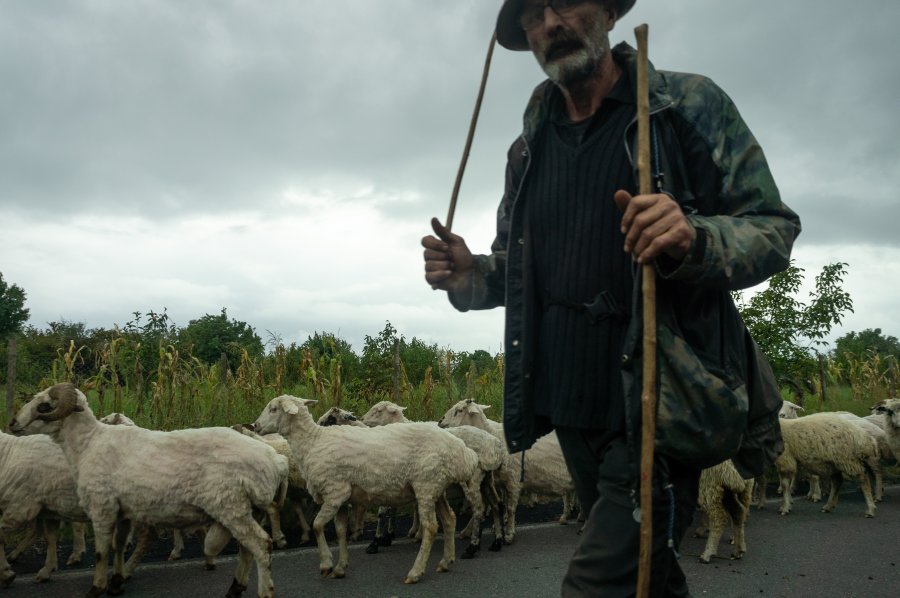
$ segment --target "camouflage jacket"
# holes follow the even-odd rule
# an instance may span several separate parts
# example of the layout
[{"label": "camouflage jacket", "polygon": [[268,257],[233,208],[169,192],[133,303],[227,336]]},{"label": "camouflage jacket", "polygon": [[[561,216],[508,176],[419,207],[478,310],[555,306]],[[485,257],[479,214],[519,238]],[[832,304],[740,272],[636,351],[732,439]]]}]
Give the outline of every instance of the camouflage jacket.
[{"label": "camouflage jacket", "polygon": [[[687,340],[740,377],[748,370],[746,345],[740,338],[731,338],[725,328],[739,329],[743,327],[728,291],[751,287],[788,266],[792,244],[800,229],[799,217],[783,203],[760,147],[726,94],[709,79],[698,75],[660,71],[649,68],[650,109],[659,149],[658,169],[663,173],[663,190],[677,199],[698,235],[686,258],[678,264],[657,260],[659,301],[667,301],[675,308]],[[504,397],[504,427],[509,450],[513,453],[529,448],[537,438],[550,430],[537,429],[529,380],[532,366],[536,317],[534,289],[529,278],[530,234],[523,222],[524,211],[520,199],[541,128],[549,121],[548,100],[552,83],[546,80],[535,89],[524,114],[524,130],[509,149],[504,192],[497,214],[497,234],[489,255],[475,255],[476,266],[469,293],[450,293],[450,302],[461,311],[505,306],[506,375]],[[636,82],[636,51],[624,42],[612,49],[617,63],[630,70],[631,82]],[[623,142],[630,158],[635,155],[636,124],[630,124]]]}]

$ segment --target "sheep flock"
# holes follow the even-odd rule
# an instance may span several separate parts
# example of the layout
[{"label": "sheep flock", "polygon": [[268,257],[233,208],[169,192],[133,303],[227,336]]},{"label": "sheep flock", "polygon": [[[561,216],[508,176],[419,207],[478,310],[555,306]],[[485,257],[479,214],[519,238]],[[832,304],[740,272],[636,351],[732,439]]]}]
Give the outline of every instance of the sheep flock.
[{"label": "sheep flock", "polygon": [[[425,574],[429,556],[436,542],[441,551],[436,571],[446,572],[457,559],[454,536],[470,540],[461,558],[477,556],[483,527],[493,530],[492,552],[515,541],[517,506],[538,500],[559,500],[564,507],[558,523],[566,524],[578,501],[555,434],[544,436],[524,454],[508,454],[500,423],[487,417],[486,406],[469,399],[453,404],[437,423],[407,420],[400,405],[382,400],[361,417],[334,406],[316,421],[309,409],[316,402],[284,394],[271,400],[252,424],[167,431],[143,429],[123,414],[94,415],[83,392],[67,382],[40,391],[18,411],[0,440],[0,586],[8,587],[16,577],[5,552],[12,533],[21,532],[10,561],[42,534],[47,543],[47,557],[35,580],[45,582],[58,567],[56,546],[60,525],[71,525],[74,544],[67,566],[80,562],[85,552],[85,527],[90,525],[97,560],[89,596],[122,594],[152,538],[171,532],[175,545],[169,559],[180,558],[184,533],[200,532],[207,569],[215,567],[215,557],[233,537],[240,549],[233,580],[225,595],[234,598],[246,591],[252,567],[256,566],[256,594],[262,598],[276,595],[271,569],[272,551],[287,544],[280,522],[281,509],[292,509],[300,529],[300,543],[315,540],[321,577],[341,578],[349,573],[349,542],[360,539],[366,516],[379,520],[369,552],[390,545],[396,508],[409,508],[415,517],[410,533],[421,545],[403,581],[416,584]],[[802,407],[785,401],[780,417],[784,448],[769,476],[745,480],[729,460],[701,472],[697,506],[704,522],[694,534],[708,539],[699,560],[707,564],[716,556],[723,533],[730,527],[733,560],[749,554],[746,530],[753,506],[766,507],[766,481],[777,479],[781,516],[790,515],[797,482],[808,481],[808,500],[821,501],[826,484],[825,514],[838,507],[838,493],[845,480],[853,481],[865,498],[865,517],[872,518],[883,495],[882,465],[896,463],[900,450],[900,399],[889,399],[876,404],[867,418],[844,412],[802,415]],[[325,525],[334,524],[337,555],[325,538]]]}]

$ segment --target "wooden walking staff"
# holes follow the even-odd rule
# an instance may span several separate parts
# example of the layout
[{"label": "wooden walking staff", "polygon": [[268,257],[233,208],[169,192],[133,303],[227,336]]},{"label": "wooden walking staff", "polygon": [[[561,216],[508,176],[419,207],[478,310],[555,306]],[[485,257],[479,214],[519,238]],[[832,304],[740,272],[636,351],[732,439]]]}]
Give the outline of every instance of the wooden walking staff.
[{"label": "wooden walking staff", "polygon": [[496,32],[494,32],[491,39],[484,65],[482,77],[474,111],[472,116],[464,149],[451,197],[447,218],[445,224],[448,231],[452,229],[452,225],[459,191],[463,175],[469,154],[483,98],[493,52],[496,40]]},{"label": "wooden walking staff", "polygon": [[[643,362],[641,403],[642,409],[642,423],[640,477],[640,543],[637,598],[648,597],[651,571],[652,533],[652,482],[656,420],[657,368],[656,279],[653,265],[646,263],[642,266],[643,339]],[[638,55],[637,74],[637,122],[638,126],[637,161],[639,180],[639,195],[652,194],[648,78],[648,54],[647,50],[648,24],[643,24],[635,28]]]}]

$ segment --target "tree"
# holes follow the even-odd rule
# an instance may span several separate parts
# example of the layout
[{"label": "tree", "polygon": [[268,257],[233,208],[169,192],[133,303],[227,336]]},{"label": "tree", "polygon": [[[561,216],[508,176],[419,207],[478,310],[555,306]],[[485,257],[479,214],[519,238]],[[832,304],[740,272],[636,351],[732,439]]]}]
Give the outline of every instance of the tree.
[{"label": "tree", "polygon": [[870,355],[875,354],[882,358],[886,358],[892,356],[896,359],[900,359],[900,342],[896,337],[883,335],[880,328],[868,329],[861,332],[851,332],[837,339],[833,353],[836,361],[844,362],[849,358],[863,359]]},{"label": "tree", "polygon": [[837,262],[826,265],[816,278],[814,290],[809,293],[810,300],[808,304],[795,298],[802,286],[804,270],[791,263],[787,269],[771,277],[767,288],[751,297],[749,302],[744,302],[742,293],[734,294],[739,310],[751,334],[766,355],[780,381],[793,384],[806,383],[816,376],[818,348],[826,344],[825,339],[834,325],[839,325],[845,313],[853,311],[851,296],[840,287],[846,273],[847,263]]},{"label": "tree", "polygon": [[0,339],[7,339],[10,335],[21,331],[23,326],[29,317],[29,310],[24,307],[26,298],[26,294],[24,290],[15,284],[9,285],[5,281],[1,272],[0,274]]},{"label": "tree", "polygon": [[16,334],[20,332],[29,316],[29,310],[24,307],[26,296],[25,292],[15,284],[9,285],[5,282],[0,272],[0,340],[7,339],[6,411],[8,421],[12,419],[14,408],[14,394],[16,359]]},{"label": "tree", "polygon": [[192,354],[203,362],[211,365],[217,363],[224,352],[232,369],[240,364],[243,350],[252,358],[262,357],[264,353],[264,346],[261,339],[247,323],[228,318],[226,308],[222,308],[220,315],[205,314],[202,318],[192,321],[178,333],[178,340],[181,345],[190,349]]}]

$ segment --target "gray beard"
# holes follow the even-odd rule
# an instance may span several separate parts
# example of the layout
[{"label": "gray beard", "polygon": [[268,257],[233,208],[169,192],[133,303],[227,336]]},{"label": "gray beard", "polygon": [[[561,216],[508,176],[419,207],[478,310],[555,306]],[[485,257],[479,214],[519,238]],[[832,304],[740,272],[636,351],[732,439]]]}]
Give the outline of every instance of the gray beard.
[{"label": "gray beard", "polygon": [[542,66],[543,70],[550,80],[561,87],[567,87],[573,84],[586,79],[592,75],[600,64],[600,60],[592,56],[586,47],[577,52],[562,59]]},{"label": "gray beard", "polygon": [[[592,76],[601,65],[606,54],[610,51],[608,35],[601,20],[597,18],[586,31],[581,49],[560,59],[547,63],[543,57],[538,58],[538,62],[550,80],[561,87],[569,87]],[[547,47],[541,51],[546,52]]]}]

